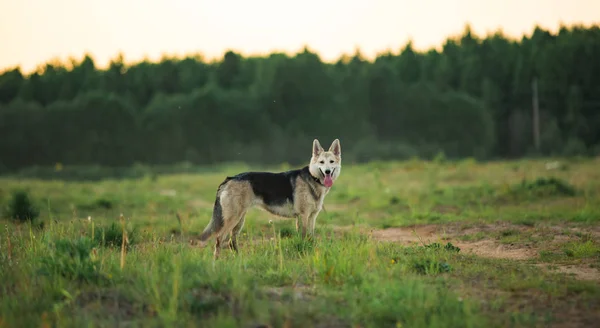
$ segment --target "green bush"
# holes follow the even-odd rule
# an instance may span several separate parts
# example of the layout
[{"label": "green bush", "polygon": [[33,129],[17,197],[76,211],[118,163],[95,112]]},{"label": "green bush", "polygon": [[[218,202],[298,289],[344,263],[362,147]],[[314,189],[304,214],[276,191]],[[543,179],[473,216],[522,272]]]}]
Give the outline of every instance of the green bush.
[{"label": "green bush", "polygon": [[569,183],[557,178],[552,177],[550,178],[539,178],[533,181],[529,181],[523,180],[521,184],[516,185],[512,188],[511,192],[513,196],[518,196],[527,197],[527,196],[540,198],[554,196],[572,196],[576,195],[576,189],[571,185]]},{"label": "green bush", "polygon": [[[95,228],[94,235],[94,241],[96,245],[104,247],[108,247],[121,248],[123,241],[123,227],[119,224],[113,221],[107,228],[102,226]],[[134,228],[126,228],[128,242],[126,247],[128,248],[137,242],[137,230],[134,226]]]},{"label": "green bush", "polygon": [[91,256],[95,244],[88,237],[82,237],[75,239],[60,239],[50,244],[50,253],[40,259],[41,266],[40,273],[50,276],[59,276],[70,280],[74,280],[91,283],[96,283],[102,281],[102,276],[99,272],[99,261]]},{"label": "green bush", "polygon": [[39,215],[39,211],[37,207],[35,207],[27,191],[21,190],[13,192],[12,198],[9,202],[7,209],[8,215],[11,219],[22,222],[34,222]]}]

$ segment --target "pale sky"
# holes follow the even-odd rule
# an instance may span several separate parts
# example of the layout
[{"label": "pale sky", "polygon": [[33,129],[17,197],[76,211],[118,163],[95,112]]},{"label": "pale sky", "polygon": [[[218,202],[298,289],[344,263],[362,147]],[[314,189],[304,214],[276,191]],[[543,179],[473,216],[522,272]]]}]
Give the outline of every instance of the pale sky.
[{"label": "pale sky", "polygon": [[80,60],[85,53],[90,53],[98,66],[103,67],[121,51],[128,63],[146,58],[157,61],[164,54],[181,56],[200,53],[209,58],[220,57],[228,48],[246,54],[262,54],[277,50],[294,53],[306,45],[327,61],[335,60],[343,53],[352,54],[358,46],[364,55],[370,58],[379,52],[390,50],[395,53],[410,39],[419,50],[438,46],[450,35],[460,34],[468,22],[479,36],[500,28],[509,36],[529,35],[536,24],[555,32],[561,21],[568,25],[579,23],[589,26],[600,22],[600,0],[314,0],[294,1],[272,0],[0,0],[0,71],[19,65],[25,73],[55,57],[65,62],[70,56]]}]

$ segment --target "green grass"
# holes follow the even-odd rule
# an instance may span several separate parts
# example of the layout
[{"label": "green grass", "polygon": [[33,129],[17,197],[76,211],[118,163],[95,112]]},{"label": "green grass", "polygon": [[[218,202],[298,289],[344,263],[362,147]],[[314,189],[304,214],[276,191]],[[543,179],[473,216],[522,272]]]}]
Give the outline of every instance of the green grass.
[{"label": "green grass", "polygon": [[[345,164],[343,174],[334,186],[317,221],[317,237],[313,240],[302,240],[296,233],[292,221],[279,219],[259,210],[249,211],[240,242],[240,254],[224,249],[218,262],[212,261],[212,246],[204,248],[189,245],[189,240],[200,233],[210,218],[215,189],[224,177],[246,168],[239,165],[193,173],[143,176],[134,179],[91,181],[36,180],[21,177],[0,177],[0,203],[4,209],[0,245],[0,327],[55,326],[59,327],[158,326],[245,327],[268,325],[272,327],[507,327],[539,327],[568,322],[577,326],[588,326],[600,317],[600,288],[597,281],[588,281],[559,274],[533,264],[556,266],[566,263],[591,267],[600,263],[600,247],[597,241],[600,215],[600,174],[597,160],[571,162],[565,170],[547,171],[542,160],[479,164],[471,160],[459,162],[410,162],[380,162],[367,165]],[[448,240],[419,237],[415,242],[382,242],[367,232],[372,229],[407,227],[426,224],[450,230]],[[483,242],[504,247],[534,247],[538,254],[526,260],[477,256],[468,251],[470,244]],[[40,215],[34,222],[11,220],[10,205],[15,190],[26,190]]]}]

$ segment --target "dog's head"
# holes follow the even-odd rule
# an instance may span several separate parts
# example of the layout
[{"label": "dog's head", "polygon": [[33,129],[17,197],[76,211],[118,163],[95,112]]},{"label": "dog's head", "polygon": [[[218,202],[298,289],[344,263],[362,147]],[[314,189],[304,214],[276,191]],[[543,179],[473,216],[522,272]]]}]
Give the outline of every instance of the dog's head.
[{"label": "dog's head", "polygon": [[318,178],[321,183],[327,187],[330,188],[339,176],[341,169],[341,148],[339,140],[335,138],[328,151],[324,151],[317,139],[313,140],[312,155],[309,167],[310,172],[313,177]]}]

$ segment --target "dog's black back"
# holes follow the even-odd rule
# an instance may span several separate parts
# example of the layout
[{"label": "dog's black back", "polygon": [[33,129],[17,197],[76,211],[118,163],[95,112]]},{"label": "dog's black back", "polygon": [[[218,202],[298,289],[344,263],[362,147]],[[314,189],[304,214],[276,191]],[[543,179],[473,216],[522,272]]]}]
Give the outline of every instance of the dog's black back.
[{"label": "dog's black back", "polygon": [[294,190],[296,178],[299,176],[304,179],[311,178],[308,166],[302,168],[278,173],[264,172],[247,172],[241,173],[232,177],[227,177],[227,180],[248,181],[250,184],[255,195],[261,198],[266,205],[281,205],[287,202],[294,203]]}]

